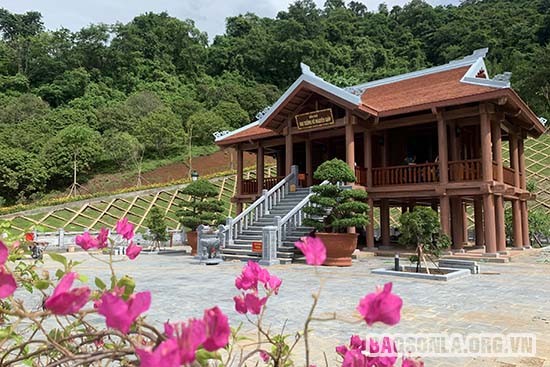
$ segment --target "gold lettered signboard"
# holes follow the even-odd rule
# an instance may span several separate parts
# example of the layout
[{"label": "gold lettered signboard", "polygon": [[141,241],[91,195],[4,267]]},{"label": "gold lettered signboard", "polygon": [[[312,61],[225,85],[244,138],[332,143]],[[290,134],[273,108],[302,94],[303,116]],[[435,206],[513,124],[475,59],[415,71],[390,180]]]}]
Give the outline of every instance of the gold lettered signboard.
[{"label": "gold lettered signboard", "polygon": [[313,128],[333,125],[335,123],[332,112],[330,108],[302,114],[300,114],[295,116],[297,128],[300,130],[304,130]]}]

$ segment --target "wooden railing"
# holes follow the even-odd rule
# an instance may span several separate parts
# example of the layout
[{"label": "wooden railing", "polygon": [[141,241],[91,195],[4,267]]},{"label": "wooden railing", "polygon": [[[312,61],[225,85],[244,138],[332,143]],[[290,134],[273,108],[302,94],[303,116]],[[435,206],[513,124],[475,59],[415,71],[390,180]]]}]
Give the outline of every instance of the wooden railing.
[{"label": "wooden railing", "polygon": [[476,181],[481,179],[482,174],[481,163],[481,159],[474,159],[476,160],[471,160],[449,161],[449,181],[453,182],[468,181]]},{"label": "wooden railing", "polygon": [[439,181],[438,169],[439,167],[438,163],[427,163],[423,164],[414,164],[403,166],[398,166],[378,168],[373,168],[373,185],[378,186],[427,183],[434,183]]},{"label": "wooden railing", "polygon": [[356,166],[355,169],[355,176],[356,178],[355,183],[359,185],[366,186],[367,186],[367,168]]},{"label": "wooden railing", "polygon": [[514,186],[514,182],[515,170],[511,168],[507,167],[503,167],[503,182],[509,185]]},{"label": "wooden railing", "polygon": [[[256,178],[252,179],[242,180],[242,188],[241,193],[244,195],[251,195],[258,194],[258,183]],[[275,186],[279,182],[285,177],[283,176],[276,176],[264,178],[264,182],[263,189],[269,190]]]},{"label": "wooden railing", "polygon": [[258,183],[256,178],[252,179],[242,180],[242,188],[241,192],[243,195],[247,195],[258,194]]}]

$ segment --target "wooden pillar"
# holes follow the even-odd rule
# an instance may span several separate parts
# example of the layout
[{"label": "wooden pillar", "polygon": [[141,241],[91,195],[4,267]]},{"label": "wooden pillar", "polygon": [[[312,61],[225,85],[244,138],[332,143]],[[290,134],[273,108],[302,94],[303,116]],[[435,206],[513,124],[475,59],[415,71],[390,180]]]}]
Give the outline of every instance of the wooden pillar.
[{"label": "wooden pillar", "polygon": [[520,170],[519,165],[518,142],[518,138],[517,134],[510,134],[509,137],[510,159],[510,164],[512,169],[514,169],[514,187],[520,187]]},{"label": "wooden pillar", "polygon": [[483,220],[483,202],[481,198],[474,198],[474,210],[475,232],[475,242],[476,246],[483,246],[485,243],[484,235]]},{"label": "wooden pillar", "polygon": [[440,215],[441,229],[442,233],[449,237],[451,237],[450,221],[450,200],[448,196],[442,196],[440,199]]},{"label": "wooden pillar", "polygon": [[366,239],[367,247],[371,249],[374,248],[375,243],[374,242],[374,204],[373,200],[369,196],[368,200],[368,204],[369,208],[368,215],[369,222],[366,229]]},{"label": "wooden pillar", "polygon": [[463,237],[462,235],[463,244],[468,244],[469,240],[468,230],[469,224],[469,222],[467,212],[467,203],[463,201],[462,208],[462,213],[463,221],[462,219],[463,225]]},{"label": "wooden pillar", "polygon": [[237,163],[237,194],[239,197],[242,193],[243,172],[243,151],[239,148],[241,147],[236,147]]},{"label": "wooden pillar", "polygon": [[522,230],[523,246],[527,248],[531,248],[530,241],[529,229],[528,216],[528,212],[527,201],[522,200],[521,203],[521,210],[522,226]]},{"label": "wooden pillar", "polygon": [[312,156],[312,144],[310,139],[308,138],[305,142],[305,148],[306,170],[306,184],[308,187],[312,186],[313,182],[313,177]]},{"label": "wooden pillar", "polygon": [[513,246],[516,248],[522,248],[523,246],[522,226],[521,203],[519,199],[517,199],[512,201],[512,228]]},{"label": "wooden pillar", "polygon": [[388,199],[382,199],[380,209],[380,219],[381,241],[383,246],[390,246],[390,210],[389,203]]},{"label": "wooden pillar", "polygon": [[278,176],[284,176],[285,174],[285,166],[284,153],[283,151],[279,151],[276,155],[277,175]]},{"label": "wooden pillar", "polygon": [[492,143],[493,161],[495,161],[497,166],[496,171],[496,175],[493,179],[499,182],[503,182],[503,166],[501,130],[500,117],[495,120],[491,121],[491,135]]},{"label": "wooden pillar", "polygon": [[495,207],[495,215],[496,237],[496,241],[497,251],[500,252],[506,251],[506,242],[505,223],[504,200],[503,195],[494,195]]},{"label": "wooden pillar", "polygon": [[439,179],[441,184],[446,185],[448,182],[448,164],[447,133],[447,129],[445,121],[441,112],[436,112],[438,133],[438,144],[439,166]]},{"label": "wooden pillar", "polygon": [[525,160],[524,143],[523,136],[519,135],[517,140],[518,146],[518,164],[520,176],[520,188],[525,190],[526,188],[526,171]]},{"label": "wooden pillar", "polygon": [[495,211],[494,198],[493,194],[484,194],[483,198],[484,230],[485,243],[486,249],[486,253],[493,254],[497,252],[496,234],[495,219]]},{"label": "wooden pillar", "polygon": [[[237,179],[237,197],[239,197],[242,195],[243,173],[244,175],[243,166],[244,162],[243,161],[243,152],[238,145],[235,149],[236,149],[237,161],[237,175],[236,173]],[[239,201],[237,201],[236,208],[237,215],[241,213],[243,209],[243,203]],[[239,198],[237,199],[240,200]]]},{"label": "wooden pillar", "polygon": [[[489,115],[486,104],[482,104],[480,107],[480,117],[481,147],[482,169],[482,177],[483,181],[493,181],[492,155],[492,148],[491,129],[491,125]],[[487,218],[487,212],[484,217]],[[486,209],[484,203],[484,210]],[[490,200],[491,202],[494,200]]]},{"label": "wooden pillar", "polygon": [[451,211],[452,235],[453,249],[463,249],[463,229],[464,225],[463,220],[462,203],[460,198],[450,198]]},{"label": "wooden pillar", "polygon": [[372,132],[369,130],[364,133],[364,159],[366,171],[367,179],[367,187],[371,189],[373,181],[372,162]]},{"label": "wooden pillar", "polygon": [[[346,161],[351,170],[355,173],[355,150],[354,131],[354,127],[351,123],[351,118],[347,118],[347,121],[345,127],[346,154]],[[346,116],[349,115],[348,111]]]},{"label": "wooden pillar", "polygon": [[264,188],[264,176],[265,172],[264,161],[264,149],[261,143],[258,147],[257,151],[256,160],[256,172],[258,191],[259,196],[262,192]]},{"label": "wooden pillar", "polygon": [[288,130],[286,137],[285,135],[285,175],[288,176],[291,172],[291,168],[293,164],[293,140],[292,136]]}]

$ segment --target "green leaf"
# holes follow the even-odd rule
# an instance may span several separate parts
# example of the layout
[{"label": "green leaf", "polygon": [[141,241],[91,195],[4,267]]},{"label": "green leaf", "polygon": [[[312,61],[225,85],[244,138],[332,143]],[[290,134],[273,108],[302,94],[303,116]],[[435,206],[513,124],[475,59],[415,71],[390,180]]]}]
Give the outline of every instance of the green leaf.
[{"label": "green leaf", "polygon": [[100,278],[96,277],[95,276],[94,282],[97,287],[101,290],[105,290],[106,289],[106,285]]},{"label": "green leaf", "polygon": [[65,274],[65,272],[63,270],[59,269],[58,268],[55,274],[58,279],[61,279]]},{"label": "green leaf", "polygon": [[50,282],[46,280],[40,279],[41,280],[37,280],[34,284],[35,287],[40,290],[44,290],[48,288],[50,286]]},{"label": "green leaf", "polygon": [[65,267],[67,267],[67,259],[62,255],[55,253],[48,253],[52,260],[60,263]]},{"label": "green leaf", "polygon": [[134,291],[135,287],[135,280],[127,275],[125,275],[118,281],[117,286],[120,287],[124,287],[124,291],[123,298],[127,299]]},{"label": "green leaf", "polygon": [[83,283],[87,283],[89,279],[88,276],[81,274],[79,274],[78,279]]}]

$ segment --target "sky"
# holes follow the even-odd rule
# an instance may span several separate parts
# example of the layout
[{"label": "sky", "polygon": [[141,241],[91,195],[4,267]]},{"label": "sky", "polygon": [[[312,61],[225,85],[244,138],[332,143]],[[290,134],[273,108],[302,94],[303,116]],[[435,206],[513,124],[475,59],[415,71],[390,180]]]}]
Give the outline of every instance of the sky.
[{"label": "sky", "polygon": [[[135,0],[0,0],[0,6],[16,13],[21,13],[32,10],[41,12],[47,29],[56,29],[63,27],[75,31],[92,23],[105,23],[110,24],[118,22],[126,23],[137,15],[150,11],[157,12],[166,11],[172,16],[182,19],[192,18],[200,30],[208,33],[210,40],[216,35],[224,33],[226,17],[252,12],[260,16],[273,17],[281,10],[285,10],[292,0]],[[369,10],[377,10],[379,2],[385,2],[390,9],[395,5],[403,5],[409,0],[358,0],[367,5]],[[457,4],[460,0],[426,0],[433,5],[447,4],[451,3]],[[315,0],[318,5],[322,6],[325,0]]]}]

